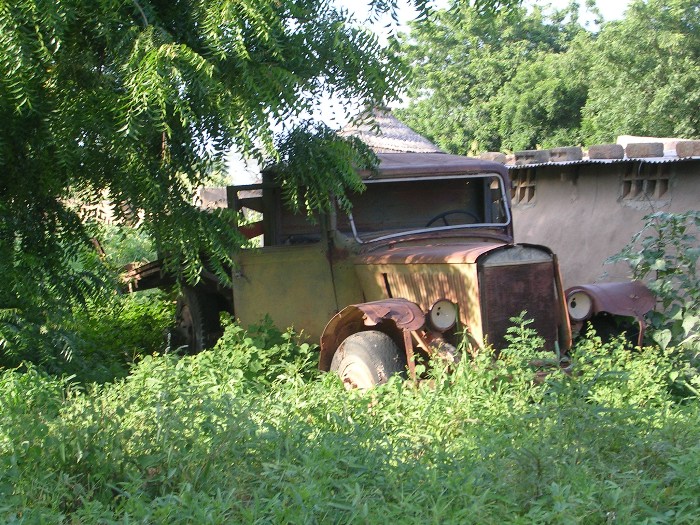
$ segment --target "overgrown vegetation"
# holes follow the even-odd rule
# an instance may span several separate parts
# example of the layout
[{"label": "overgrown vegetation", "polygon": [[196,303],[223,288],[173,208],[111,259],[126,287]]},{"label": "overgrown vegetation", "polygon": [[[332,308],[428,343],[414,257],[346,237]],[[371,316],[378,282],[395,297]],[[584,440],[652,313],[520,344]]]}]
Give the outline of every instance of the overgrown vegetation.
[{"label": "overgrown vegetation", "polygon": [[[119,219],[127,220],[137,213],[170,272],[191,283],[197,280],[205,257],[208,269],[225,281],[230,273],[232,252],[247,241],[234,227],[234,211],[221,208],[206,214],[191,204],[196,187],[208,180],[233,146],[248,157],[277,159],[273,130],[311,112],[324,94],[332,93],[359,106],[381,106],[394,99],[406,76],[396,54],[379,44],[376,36],[358,27],[346,12],[328,0],[245,0],[225,3],[200,0],[180,2],[98,0],[88,5],[70,0],[0,2],[0,193],[0,301],[1,345],[33,339],[23,352],[26,357],[39,344],[42,349],[35,361],[69,356],[67,321],[76,303],[89,303],[113,283],[92,249],[91,238],[99,235],[93,222],[83,220],[80,210],[109,198]],[[371,2],[371,13],[396,11],[395,1]],[[339,178],[332,190],[341,198],[348,178]],[[336,141],[335,156],[343,160],[343,141]],[[357,149],[348,144],[344,156],[355,160]],[[345,113],[354,111],[349,103],[336,108]],[[428,3],[418,0],[415,5],[424,13]]]},{"label": "overgrown vegetation", "polygon": [[[334,109],[345,118],[364,108],[382,107],[397,98],[408,74],[393,46],[381,46],[377,36],[362,28],[350,13],[330,0],[242,0],[234,2],[132,0],[124,2],[97,0],[88,6],[71,0],[0,2],[0,194],[0,352],[40,361],[68,358],[72,350],[67,322],[75,305],[90,303],[112,285],[113,276],[92,250],[91,239],[100,234],[94,222],[84,220],[81,211],[109,199],[118,219],[127,220],[137,215],[169,272],[192,285],[198,280],[203,264],[225,282],[230,274],[232,253],[248,241],[232,225],[236,220],[233,210],[219,209],[206,213],[191,204],[196,188],[215,177],[232,147],[245,156],[286,166],[279,173],[286,194],[297,207],[311,212],[330,203],[329,191],[347,207],[346,194],[363,186],[350,165],[370,167],[376,159],[354,141],[340,139],[307,118],[328,94],[343,100]],[[519,4],[520,0],[463,0],[462,5],[488,17]],[[367,0],[369,19],[386,13],[397,20],[397,0]],[[314,178],[296,167],[311,154],[319,171]],[[426,18],[433,0],[411,0],[419,17]],[[306,186],[304,196],[296,195],[298,186]],[[332,156],[318,154],[331,145]],[[280,128],[289,133],[277,141]]]},{"label": "overgrown vegetation", "polygon": [[[515,345],[497,362],[485,351],[460,364],[448,375],[438,362],[430,380],[416,386],[397,377],[384,386],[366,393],[346,391],[336,376],[317,373],[315,348],[296,343],[294,336],[265,326],[246,332],[231,324],[216,349],[180,359],[173,355],[146,357],[128,377],[109,385],[81,387],[30,368],[25,372],[5,371],[0,377],[0,518],[7,523],[253,523],[384,523],[388,521],[447,523],[694,523],[700,519],[698,472],[700,465],[700,407],[686,386],[685,364],[676,351],[651,348],[632,350],[619,341],[605,344],[595,337],[582,341],[574,352],[574,373],[552,372],[539,384],[536,370],[524,365]],[[532,340],[525,325],[512,332],[522,347]]]},{"label": "overgrown vegetation", "polygon": [[[151,241],[141,229],[110,226],[95,227],[93,231],[105,253],[103,259],[93,247],[80,251],[81,256],[73,260],[71,269],[84,293],[75,296],[64,288],[70,285],[53,276],[34,275],[34,287],[23,288],[24,279],[12,280],[17,273],[27,269],[20,264],[4,275],[13,286],[14,302],[2,293],[11,287],[0,288],[0,305],[12,305],[0,309],[0,368],[13,368],[30,361],[49,373],[75,375],[80,382],[102,382],[126,375],[132,363],[147,355],[165,350],[166,332],[174,317],[174,300],[165,293],[156,292],[134,295],[117,293],[121,286],[116,277],[120,268],[128,262],[155,259],[155,253]],[[60,288],[38,296],[35,290],[53,286]]]},{"label": "overgrown vegetation", "polygon": [[[700,386],[692,350],[697,342],[698,279],[678,276],[673,268],[694,269],[698,254],[688,229],[699,217],[655,217],[655,236],[640,238],[643,254],[626,253],[642,277],[655,270],[657,291],[671,311],[655,320],[657,346],[631,350],[622,340],[604,343],[594,335],[577,343],[570,370],[532,368],[540,342],[522,317],[509,333],[510,346],[497,359],[481,351],[449,370],[434,362],[429,379],[417,385],[398,376],[371,392],[346,392],[337,377],[318,373],[316,348],[266,324],[247,330],[230,323],[216,349],[185,358],[169,351],[163,334],[172,317],[172,301],[165,295],[118,296],[113,270],[125,261],[153,257],[154,247],[139,234],[101,231],[92,221],[82,222],[70,202],[102,199],[107,188],[123,217],[140,208],[157,250],[169,252],[181,276],[195,280],[202,252],[220,254],[217,270],[222,276],[232,248],[241,242],[224,211],[204,216],[187,199],[220,154],[208,149],[236,144],[248,153],[279,152],[286,163],[302,147],[274,148],[269,121],[303,113],[328,89],[377,105],[396,95],[405,72],[392,53],[379,47],[376,39],[350,26],[347,15],[324,1],[211,3],[97,2],[90,8],[66,0],[50,3],[25,0],[0,7],[0,111],[4,125],[0,138],[0,390],[0,521],[11,523],[388,523],[580,523],[697,523],[700,519],[700,413],[697,396]],[[561,100],[580,95],[583,88],[561,84],[549,71],[572,67],[551,59],[517,77],[517,85],[532,83],[540,94],[564,90]],[[548,43],[542,50],[565,48],[579,39],[577,26],[563,36],[534,22],[527,26]],[[117,242],[125,234],[129,242],[103,259],[90,245],[91,236]],[[693,92],[696,80],[692,75],[670,83],[668,93]],[[355,183],[346,166],[333,190],[338,198]],[[299,207],[312,210],[324,204],[315,195],[293,194]],[[395,0],[372,1],[373,13],[396,12]],[[476,8],[519,5],[519,1],[460,2]],[[352,146],[335,157],[372,160]],[[675,32],[660,32],[659,51],[674,43]],[[545,128],[555,136],[570,136],[551,118]],[[482,74],[506,68],[485,58]],[[314,138],[300,133],[302,145],[329,135],[319,128]],[[423,15],[430,2],[414,0]],[[678,64],[691,63],[693,55],[680,55]],[[687,118],[680,129],[695,133]],[[526,132],[513,140],[535,140]]]},{"label": "overgrown vegetation", "polygon": [[[126,296],[121,316],[115,310],[75,320],[93,353],[63,369],[78,376],[58,377],[31,365],[0,373],[0,520],[9,523],[251,523],[385,523],[390,520],[413,523],[696,523],[700,518],[698,471],[700,464],[700,378],[690,338],[673,345],[632,348],[624,338],[605,343],[593,333],[578,341],[568,361],[541,352],[542,341],[524,314],[514,320],[498,359],[489,351],[472,351],[458,365],[432,362],[426,378],[417,384],[398,376],[370,392],[346,391],[337,376],[317,372],[317,348],[265,323],[247,330],[230,322],[215,349],[193,356],[152,353],[164,345],[151,327],[167,322],[161,302]],[[658,270],[660,259],[695,257],[679,251],[691,240],[696,215],[651,217],[649,228],[634,239],[644,246],[639,257],[631,246],[623,257]],[[693,266],[675,264],[673,278],[689,285]],[[123,363],[137,361],[127,376]],[[114,382],[93,383],[112,375]]]},{"label": "overgrown vegetation", "polygon": [[698,261],[700,257],[700,211],[692,210],[684,213],[657,212],[646,216],[644,226],[619,253],[609,259],[610,262],[625,262],[630,266],[632,277],[646,282],[659,301],[658,310],[648,316],[652,338],[663,348],[680,345],[700,354],[700,275],[698,271]]},{"label": "overgrown vegetation", "polygon": [[128,373],[131,365],[146,356],[166,350],[167,338],[167,328],[172,324],[174,316],[174,302],[162,292],[133,295],[115,295],[107,300],[93,301],[75,306],[66,311],[60,326],[32,325],[10,317],[0,320],[0,352],[0,368],[24,367],[23,363],[30,362],[51,374],[74,376],[76,380],[83,383],[111,381]]}]

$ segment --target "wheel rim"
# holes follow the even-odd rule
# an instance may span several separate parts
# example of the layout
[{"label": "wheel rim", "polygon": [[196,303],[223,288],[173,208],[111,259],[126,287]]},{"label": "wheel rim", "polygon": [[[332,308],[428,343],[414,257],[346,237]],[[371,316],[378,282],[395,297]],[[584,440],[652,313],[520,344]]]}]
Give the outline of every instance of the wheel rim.
[{"label": "wheel rim", "polygon": [[350,358],[341,363],[338,373],[341,378],[346,389],[358,389],[365,390],[374,387],[378,382],[365,363],[358,359]]}]

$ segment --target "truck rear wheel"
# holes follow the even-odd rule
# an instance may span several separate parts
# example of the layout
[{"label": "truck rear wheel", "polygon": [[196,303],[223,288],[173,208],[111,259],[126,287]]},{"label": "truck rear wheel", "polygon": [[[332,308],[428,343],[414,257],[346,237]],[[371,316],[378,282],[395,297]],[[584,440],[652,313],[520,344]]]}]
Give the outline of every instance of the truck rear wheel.
[{"label": "truck rear wheel", "polygon": [[385,383],[392,375],[404,372],[406,367],[406,358],[392,339],[384,333],[379,331],[365,331],[350,335],[341,344],[334,355],[331,363],[330,370],[338,374],[348,389],[353,388],[367,389],[379,384]]},{"label": "truck rear wheel", "polygon": [[172,334],[171,346],[175,348],[186,347],[188,353],[197,353],[207,348],[211,348],[222,335],[222,327],[220,322],[217,296],[196,287],[183,287],[182,295],[178,299],[176,309],[176,327]]}]

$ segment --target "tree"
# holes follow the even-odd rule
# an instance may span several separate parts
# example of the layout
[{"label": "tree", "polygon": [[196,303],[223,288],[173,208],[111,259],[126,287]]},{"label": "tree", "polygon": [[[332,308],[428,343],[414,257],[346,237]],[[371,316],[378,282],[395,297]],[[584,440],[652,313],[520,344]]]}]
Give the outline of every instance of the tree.
[{"label": "tree", "polygon": [[348,15],[325,0],[247,0],[212,2],[205,0],[97,0],[88,5],[76,0],[24,0],[0,3],[0,187],[0,303],[6,320],[0,346],[11,347],[12,335],[28,319],[39,332],[55,325],[48,321],[70,301],[88,296],[99,286],[89,240],[93,233],[91,223],[79,214],[80,205],[101,200],[106,190],[118,213],[139,209],[159,252],[167,254],[171,271],[195,281],[204,253],[215,271],[225,279],[232,249],[243,244],[225,211],[205,215],[191,205],[191,194],[211,165],[234,145],[249,156],[275,157],[272,127],[313,108],[324,93],[338,93],[368,106],[382,105],[394,97],[405,76],[396,57],[380,46],[375,36],[348,24]]},{"label": "tree", "polygon": [[[234,144],[248,155],[267,156],[274,154],[272,126],[313,107],[324,93],[336,91],[370,105],[381,105],[394,96],[405,75],[396,60],[380,47],[375,37],[348,25],[345,15],[324,1],[283,2],[254,0],[226,2],[101,0],[88,7],[71,0],[52,2],[28,0],[0,6],[0,115],[4,123],[0,138],[1,187],[4,215],[18,218],[13,229],[20,235],[24,223],[41,238],[22,237],[24,253],[68,239],[58,234],[81,230],[66,202],[76,198],[81,202],[95,201],[106,188],[118,209],[124,206],[145,211],[147,223],[162,251],[177,253],[183,242],[199,244],[181,214],[191,213],[186,202],[208,166]],[[191,257],[200,250],[187,248],[183,251]]]},{"label": "tree", "polygon": [[[486,21],[468,11],[439,13],[429,24],[413,25],[409,39],[404,40],[402,50],[414,74],[410,92],[414,101],[402,114],[408,123],[450,152],[473,153],[487,149],[510,150],[578,144],[588,145],[613,141],[621,134],[700,138],[700,70],[697,66],[700,50],[700,3],[681,0],[634,0],[622,21],[602,22],[599,32],[586,31],[577,21],[579,5],[572,1],[566,9],[544,16],[540,10],[515,9]],[[594,2],[586,1],[587,9],[598,15]]]},{"label": "tree", "polygon": [[[220,278],[226,279],[232,251],[245,242],[231,226],[232,218],[227,210],[204,214],[190,204],[194,189],[233,145],[251,157],[276,159],[274,129],[314,108],[324,94],[338,95],[366,107],[382,106],[395,97],[407,74],[391,49],[381,47],[375,36],[353,25],[349,14],[329,0],[96,0],[87,4],[78,0],[0,0],[0,272],[0,352],[16,348],[27,329],[36,335],[60,333],[60,318],[71,304],[91,296],[109,276],[90,246],[96,228],[80,211],[83,205],[95,203],[107,193],[119,216],[138,210],[158,252],[166,255],[170,272],[195,282],[204,255]],[[358,183],[350,163],[339,163],[344,174],[332,188],[338,196]],[[336,158],[368,159],[353,143],[333,143]],[[395,13],[396,0],[374,0],[372,14]],[[308,141],[320,143],[328,139],[324,129],[311,126],[305,136]],[[428,14],[427,0],[414,0],[422,16]],[[57,348],[66,349],[65,337],[55,337]],[[305,203],[320,202],[308,194]]]},{"label": "tree", "polygon": [[[501,149],[514,151],[539,147],[547,148],[582,143],[581,128],[581,110],[587,99],[589,77],[587,73],[589,65],[582,55],[570,49],[565,53],[555,53],[543,52],[532,57],[531,61],[524,66],[518,67],[512,79],[505,83],[494,97],[492,102],[498,133],[501,138]],[[589,41],[588,35],[582,34],[580,39],[584,49]]]},{"label": "tree", "polygon": [[625,134],[700,138],[700,67],[700,2],[684,0],[637,0],[630,5],[623,20],[612,22],[604,26],[591,53],[591,69],[589,94],[583,112],[583,133],[587,144],[614,141],[619,134]]},{"label": "tree", "polygon": [[[571,65],[558,59],[584,31],[578,22],[578,4],[572,2],[568,8],[546,16],[542,9],[515,8],[485,19],[472,10],[455,8],[440,12],[426,23],[412,25],[410,35],[403,40],[401,50],[413,74],[409,95],[415,100],[401,114],[407,123],[448,151],[465,154],[483,150],[535,146],[551,129],[567,136],[577,122],[556,114],[559,107],[570,107],[585,89],[578,85],[569,86]],[[557,95],[550,107],[528,108],[529,97]],[[520,125],[529,123],[527,134],[520,133]],[[536,124],[528,122],[534,115],[540,120]],[[552,55],[543,65],[543,57]]]}]

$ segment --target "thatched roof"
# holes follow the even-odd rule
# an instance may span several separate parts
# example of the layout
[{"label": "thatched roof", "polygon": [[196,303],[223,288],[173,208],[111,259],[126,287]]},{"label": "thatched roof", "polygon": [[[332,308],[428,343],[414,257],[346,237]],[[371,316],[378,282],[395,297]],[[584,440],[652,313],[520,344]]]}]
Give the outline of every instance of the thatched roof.
[{"label": "thatched roof", "polygon": [[374,151],[378,153],[404,152],[427,153],[438,153],[443,152],[438,147],[414,131],[391,114],[391,110],[380,110],[374,109],[371,115],[359,124],[349,124],[338,133],[342,136],[357,136]]}]

